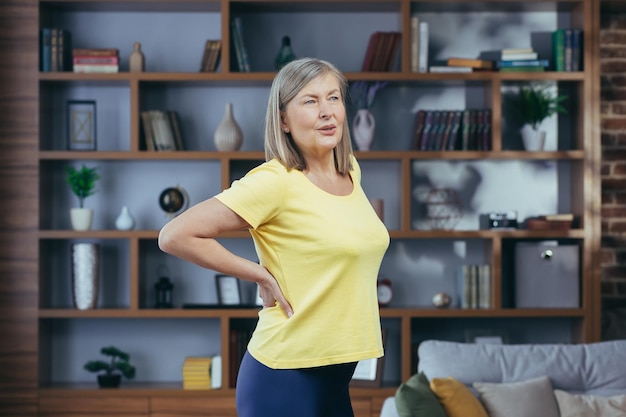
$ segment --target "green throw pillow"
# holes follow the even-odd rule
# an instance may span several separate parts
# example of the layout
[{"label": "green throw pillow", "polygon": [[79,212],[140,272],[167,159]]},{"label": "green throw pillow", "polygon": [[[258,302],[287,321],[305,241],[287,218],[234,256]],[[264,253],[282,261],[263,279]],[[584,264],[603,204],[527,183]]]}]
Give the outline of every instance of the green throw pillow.
[{"label": "green throw pillow", "polygon": [[428,379],[422,371],[421,373],[414,375],[404,383],[400,385],[395,394],[396,406],[398,413],[401,417],[447,417],[445,410],[435,395],[430,388]]}]

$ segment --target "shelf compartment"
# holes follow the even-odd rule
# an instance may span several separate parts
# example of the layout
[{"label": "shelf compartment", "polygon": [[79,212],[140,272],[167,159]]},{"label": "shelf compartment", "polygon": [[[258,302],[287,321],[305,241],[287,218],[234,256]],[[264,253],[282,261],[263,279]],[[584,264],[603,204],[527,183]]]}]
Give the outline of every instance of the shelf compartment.
[{"label": "shelf compartment", "polygon": [[129,281],[130,257],[129,245],[127,241],[111,239],[85,239],[67,240],[48,239],[40,241],[39,247],[40,269],[40,308],[66,309],[71,312],[77,313],[81,310],[73,310],[71,256],[71,244],[77,242],[83,242],[96,243],[100,245],[99,274],[98,308],[111,309],[129,308],[130,303],[128,285]]},{"label": "shelf compartment", "polygon": [[111,230],[115,228],[114,223],[123,205],[128,206],[139,230],[160,229],[167,221],[166,213],[159,207],[159,196],[164,189],[180,185],[188,192],[191,206],[221,191],[219,183],[206,181],[211,178],[220,178],[220,163],[215,161],[138,161],[130,165],[123,161],[107,160],[105,161],[41,161],[40,187],[44,196],[55,196],[47,200],[53,203],[40,208],[40,229],[70,230],[69,209],[76,206],[78,202],[65,181],[65,168],[69,165],[79,167],[83,164],[89,167],[97,167],[101,178],[96,185],[97,192],[86,199],[85,206],[89,208],[95,208],[93,230]]},{"label": "shelf compartment", "polygon": [[42,346],[41,352],[47,360],[41,361],[40,386],[64,383],[92,383],[97,378],[94,374],[83,370],[83,366],[88,360],[99,359],[101,347],[113,345],[128,353],[131,358],[131,362],[137,369],[136,376],[132,383],[161,382],[182,381],[182,368],[185,356],[203,356],[221,354],[220,337],[220,319],[171,319],[165,318],[156,320],[100,318],[95,323],[93,319],[57,319],[40,321]]}]

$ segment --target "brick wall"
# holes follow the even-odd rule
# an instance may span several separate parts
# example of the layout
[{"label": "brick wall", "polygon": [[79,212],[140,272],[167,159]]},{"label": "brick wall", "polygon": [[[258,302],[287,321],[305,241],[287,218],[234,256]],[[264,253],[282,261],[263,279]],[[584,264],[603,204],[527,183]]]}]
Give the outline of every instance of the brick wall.
[{"label": "brick wall", "polygon": [[601,261],[603,304],[603,338],[613,338],[616,320],[623,324],[616,326],[622,328],[626,325],[623,321],[623,315],[615,315],[626,307],[626,13],[620,14],[606,12],[602,14],[600,38],[601,92],[602,188],[602,244]]}]

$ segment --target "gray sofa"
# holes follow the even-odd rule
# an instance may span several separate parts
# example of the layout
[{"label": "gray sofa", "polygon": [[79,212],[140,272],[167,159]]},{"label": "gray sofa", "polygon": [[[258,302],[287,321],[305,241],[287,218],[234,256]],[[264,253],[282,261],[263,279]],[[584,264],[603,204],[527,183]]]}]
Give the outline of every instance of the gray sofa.
[{"label": "gray sofa", "polygon": [[[605,412],[597,415],[626,416],[626,340],[601,342],[586,344],[544,344],[512,345],[478,344],[429,340],[422,342],[418,348],[418,372],[423,372],[428,379],[452,377],[469,387],[474,395],[480,396],[473,383],[489,383],[500,384],[526,381],[547,376],[556,395],[558,391],[565,391],[559,394],[573,398],[598,397],[604,402],[609,396],[613,402],[618,401],[614,406],[617,411],[609,413]],[[394,396],[385,400],[380,417],[399,417]],[[561,415],[565,415],[563,406],[560,402]],[[596,414],[573,413],[572,415],[596,415]]]}]

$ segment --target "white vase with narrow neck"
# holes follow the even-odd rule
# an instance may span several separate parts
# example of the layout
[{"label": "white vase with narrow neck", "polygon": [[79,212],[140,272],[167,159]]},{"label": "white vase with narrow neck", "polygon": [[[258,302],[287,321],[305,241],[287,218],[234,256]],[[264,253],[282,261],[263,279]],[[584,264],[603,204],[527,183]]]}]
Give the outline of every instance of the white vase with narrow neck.
[{"label": "white vase with narrow neck", "polygon": [[353,120],[353,127],[352,131],[357,150],[362,151],[369,151],[373,141],[375,130],[375,120],[373,114],[367,109],[363,108],[358,110]]},{"label": "white vase with narrow neck", "polygon": [[214,143],[218,151],[235,151],[239,150],[243,142],[243,134],[240,127],[234,118],[232,107],[233,109],[232,103],[227,103],[225,107],[225,113],[223,118],[216,130],[214,134]]},{"label": "white vase with narrow neck", "polygon": [[118,217],[116,218],[115,225],[118,230],[129,230],[133,229],[135,225],[135,221],[130,212],[127,206],[123,206],[121,211]]}]

